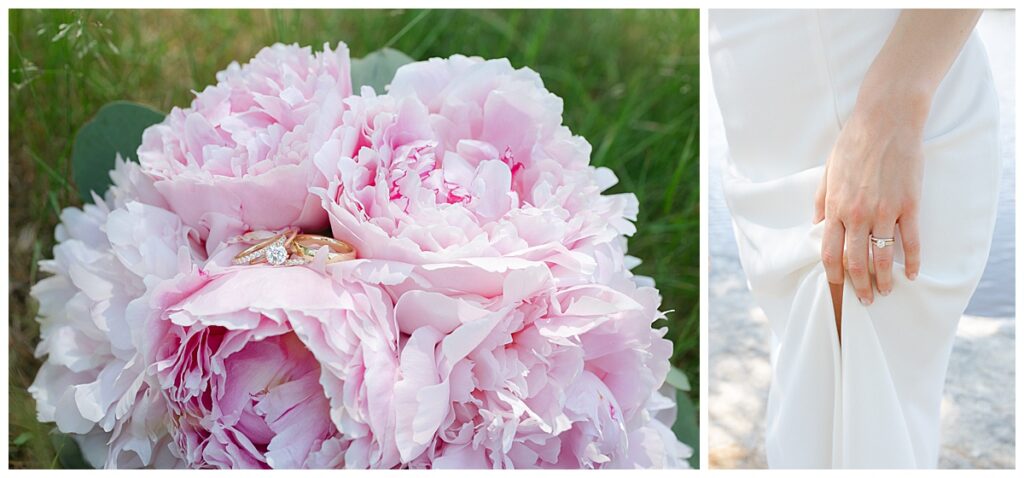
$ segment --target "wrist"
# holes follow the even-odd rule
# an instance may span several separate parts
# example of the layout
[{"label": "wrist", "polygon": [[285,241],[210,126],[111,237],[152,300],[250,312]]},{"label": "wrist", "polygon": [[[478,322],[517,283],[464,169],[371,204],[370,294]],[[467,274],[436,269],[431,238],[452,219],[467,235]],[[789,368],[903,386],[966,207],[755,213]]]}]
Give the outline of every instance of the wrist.
[{"label": "wrist", "polygon": [[934,89],[929,85],[905,77],[888,81],[876,79],[869,74],[861,86],[854,109],[854,116],[869,120],[872,124],[889,129],[911,131],[918,134],[922,134],[931,106]]}]

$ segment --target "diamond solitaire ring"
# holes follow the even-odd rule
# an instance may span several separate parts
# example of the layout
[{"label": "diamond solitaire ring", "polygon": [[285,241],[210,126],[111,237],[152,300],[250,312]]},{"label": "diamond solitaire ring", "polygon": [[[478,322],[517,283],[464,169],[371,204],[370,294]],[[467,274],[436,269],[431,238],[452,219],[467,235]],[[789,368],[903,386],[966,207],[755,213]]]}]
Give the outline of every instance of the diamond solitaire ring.
[{"label": "diamond solitaire ring", "polygon": [[895,238],[891,237],[887,238],[877,237],[873,235],[869,235],[869,238],[872,244],[876,246],[877,248],[882,249],[895,243]]},{"label": "diamond solitaire ring", "polygon": [[251,265],[265,262],[275,266],[286,265],[301,264],[306,263],[299,259],[290,258],[291,255],[289,251],[291,243],[299,231],[293,228],[289,228],[244,250],[235,256],[233,263],[240,265],[244,264]]}]

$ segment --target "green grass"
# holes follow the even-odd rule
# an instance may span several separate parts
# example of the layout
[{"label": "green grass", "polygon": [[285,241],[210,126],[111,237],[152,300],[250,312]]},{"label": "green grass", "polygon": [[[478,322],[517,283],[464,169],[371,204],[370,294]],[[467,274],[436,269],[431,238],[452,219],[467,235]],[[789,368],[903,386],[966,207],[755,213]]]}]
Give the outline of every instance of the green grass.
[{"label": "green grass", "polygon": [[40,362],[32,354],[39,333],[29,289],[38,277],[35,261],[50,256],[60,208],[79,204],[69,162],[73,135],[103,104],[120,98],[145,103],[163,111],[190,103],[191,93],[215,81],[214,74],[233,60],[244,61],[274,41],[319,46],[345,41],[356,58],[387,45],[420,59],[460,54],[510,58],[514,66],[527,66],[539,72],[550,90],[564,99],[566,124],[594,145],[593,164],[611,167],[621,180],[612,192],[632,191],[640,198],[639,232],[630,240],[630,253],[645,260],[638,272],[656,278],[669,314],[669,337],[675,344],[674,362],[690,378],[695,402],[698,388],[698,245],[699,239],[698,122],[698,16],[696,11],[435,11],[404,10],[378,11],[67,11],[10,11],[9,59],[10,211],[9,459],[12,467],[48,467],[60,465],[55,454],[63,442],[50,435],[51,425],[35,422],[34,404],[26,391]]}]

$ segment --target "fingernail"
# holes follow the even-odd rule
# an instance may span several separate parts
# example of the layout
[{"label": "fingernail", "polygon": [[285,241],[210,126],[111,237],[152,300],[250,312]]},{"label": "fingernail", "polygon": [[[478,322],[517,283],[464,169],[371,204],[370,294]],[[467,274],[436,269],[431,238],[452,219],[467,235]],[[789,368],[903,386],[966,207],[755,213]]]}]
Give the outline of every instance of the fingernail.
[{"label": "fingernail", "polygon": [[868,299],[864,298],[859,298],[860,303],[865,306],[870,305],[870,301]]},{"label": "fingernail", "polygon": [[909,274],[908,278],[913,281],[914,280],[917,278],[918,274],[917,272],[911,272],[913,273]]},{"label": "fingernail", "polygon": [[890,291],[888,290],[880,290],[879,293],[883,296],[885,296],[889,295]]}]

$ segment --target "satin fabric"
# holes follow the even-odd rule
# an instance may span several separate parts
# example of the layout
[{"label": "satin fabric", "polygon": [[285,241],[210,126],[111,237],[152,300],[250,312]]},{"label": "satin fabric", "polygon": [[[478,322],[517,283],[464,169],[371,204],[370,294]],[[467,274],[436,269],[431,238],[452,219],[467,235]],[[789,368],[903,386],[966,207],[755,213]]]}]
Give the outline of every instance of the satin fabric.
[{"label": "satin fabric", "polygon": [[823,224],[813,224],[813,198],[833,143],[852,110],[862,78],[896,22],[899,11],[714,10],[710,13],[709,42],[714,91],[723,116],[729,152],[723,175],[725,197],[733,218],[741,262],[756,302],[766,313],[771,327],[773,374],[766,415],[766,453],[770,468],[929,468],[937,466],[942,389],[957,323],[983,272],[993,232],[999,176],[997,99],[983,45],[973,34],[937,91],[925,129],[923,186],[920,207],[921,271],[915,282],[904,278],[902,243],[897,235],[893,293],[886,297],[876,294],[873,305],[860,305],[847,276],[843,296],[842,347],[837,338],[830,293],[820,256]]}]

